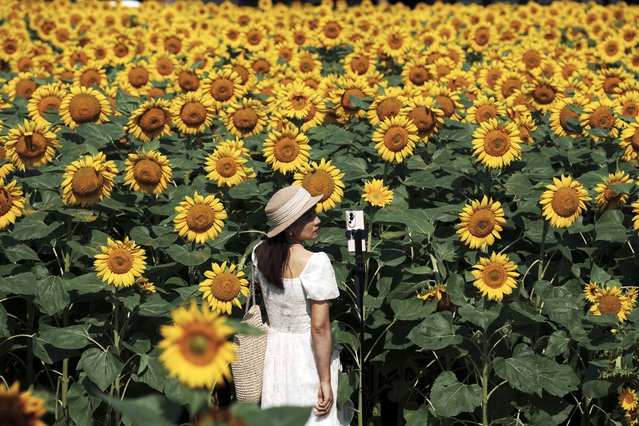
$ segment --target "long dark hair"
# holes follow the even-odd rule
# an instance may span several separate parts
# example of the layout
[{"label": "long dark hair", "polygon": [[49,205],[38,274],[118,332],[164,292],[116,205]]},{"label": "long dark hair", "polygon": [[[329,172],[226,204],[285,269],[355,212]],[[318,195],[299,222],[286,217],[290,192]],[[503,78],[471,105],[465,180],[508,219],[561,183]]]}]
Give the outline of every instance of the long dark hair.
[{"label": "long dark hair", "polygon": [[284,266],[288,261],[289,253],[289,244],[286,240],[284,231],[278,234],[265,240],[255,248],[255,252],[259,269],[269,283],[281,289],[284,289],[282,274]]}]

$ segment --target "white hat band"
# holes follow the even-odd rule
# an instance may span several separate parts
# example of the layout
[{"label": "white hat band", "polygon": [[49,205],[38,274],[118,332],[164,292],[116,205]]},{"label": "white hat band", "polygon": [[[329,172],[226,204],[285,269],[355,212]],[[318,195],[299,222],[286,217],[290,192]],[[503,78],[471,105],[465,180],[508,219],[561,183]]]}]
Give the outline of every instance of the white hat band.
[{"label": "white hat band", "polygon": [[303,208],[307,201],[311,199],[311,194],[306,191],[299,191],[281,207],[276,211],[269,215],[269,220],[272,222],[273,226],[277,226],[285,221],[294,214],[298,213],[301,208]]}]

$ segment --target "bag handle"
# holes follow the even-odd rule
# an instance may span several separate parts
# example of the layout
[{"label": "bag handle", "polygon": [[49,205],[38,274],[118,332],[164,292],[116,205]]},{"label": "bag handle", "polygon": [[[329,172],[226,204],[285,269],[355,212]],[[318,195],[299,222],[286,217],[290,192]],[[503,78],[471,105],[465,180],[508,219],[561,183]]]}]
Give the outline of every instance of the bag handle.
[{"label": "bag handle", "polygon": [[248,313],[251,305],[256,305],[255,290],[255,288],[254,281],[257,274],[255,265],[251,262],[251,276],[249,289],[250,293],[250,295],[247,299],[245,309],[245,317]]}]

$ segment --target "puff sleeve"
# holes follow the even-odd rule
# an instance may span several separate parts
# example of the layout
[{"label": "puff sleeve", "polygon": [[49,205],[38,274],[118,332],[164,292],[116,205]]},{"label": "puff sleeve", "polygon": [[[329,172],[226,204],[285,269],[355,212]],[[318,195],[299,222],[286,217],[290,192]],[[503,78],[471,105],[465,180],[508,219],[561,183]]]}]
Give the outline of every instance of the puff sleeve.
[{"label": "puff sleeve", "polygon": [[309,258],[309,263],[305,268],[303,272],[300,276],[301,283],[307,298],[314,300],[327,300],[339,297],[339,290],[337,284],[333,267],[327,254],[323,252],[317,252]]}]

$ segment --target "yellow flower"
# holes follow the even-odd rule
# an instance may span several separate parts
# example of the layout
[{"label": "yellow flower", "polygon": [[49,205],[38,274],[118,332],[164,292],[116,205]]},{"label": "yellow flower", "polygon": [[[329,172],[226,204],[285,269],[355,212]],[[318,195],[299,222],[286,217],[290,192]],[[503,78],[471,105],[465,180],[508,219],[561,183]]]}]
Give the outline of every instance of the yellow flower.
[{"label": "yellow flower", "polygon": [[96,254],[94,264],[98,277],[108,284],[117,287],[126,287],[131,286],[136,282],[136,278],[140,277],[144,272],[146,268],[145,255],[145,250],[140,247],[126,236],[124,241],[114,241],[107,237],[107,246],[101,246],[102,253]]},{"label": "yellow flower", "polygon": [[203,293],[202,297],[208,303],[212,310],[222,313],[231,314],[232,306],[234,303],[238,308],[242,308],[238,296],[241,294],[248,298],[249,292],[248,281],[242,271],[236,271],[236,264],[227,265],[226,261],[220,265],[212,262],[211,269],[204,272],[206,279],[199,284],[199,290]]},{"label": "yellow flower", "polygon": [[634,307],[634,303],[625,295],[622,295],[620,288],[611,288],[606,286],[606,288],[601,290],[596,296],[593,306],[591,306],[590,311],[596,316],[600,316],[604,314],[614,314],[620,322],[624,322],[627,318],[627,316]]},{"label": "yellow flower", "polygon": [[425,292],[416,296],[416,298],[422,300],[427,301],[431,299],[437,299],[439,302],[443,297],[446,292],[446,284],[440,284],[433,288],[432,288]]},{"label": "yellow flower", "polygon": [[[621,106],[606,97],[596,101],[593,101],[585,107],[583,112],[580,117],[580,122],[583,128],[588,130],[597,129],[602,129],[606,131],[608,136],[613,137],[618,137],[619,133],[617,126],[617,115],[621,114]],[[591,135],[589,136],[596,142],[600,141],[603,137]]]},{"label": "yellow flower", "polygon": [[409,99],[406,108],[407,117],[413,122],[417,129],[417,135],[421,141],[426,143],[431,135],[436,133],[444,125],[444,113],[442,109],[436,108],[435,99],[431,97],[425,97],[421,96],[415,96]]},{"label": "yellow flower", "polygon": [[156,287],[148,278],[144,277],[141,276],[136,279],[136,284],[140,292],[143,292],[156,293]]},{"label": "yellow flower", "polygon": [[114,161],[107,161],[104,152],[99,152],[96,156],[88,155],[66,166],[61,187],[63,194],[63,200],[66,204],[73,205],[87,206],[100,201],[105,197],[109,197],[115,183],[114,178],[117,173]]},{"label": "yellow flower", "polygon": [[329,162],[322,158],[319,164],[316,162],[302,165],[300,171],[295,173],[294,178],[294,184],[300,185],[306,189],[312,196],[323,195],[322,199],[317,203],[316,212],[319,213],[327,211],[335,207],[343,198],[343,194],[344,184],[342,180],[345,174]]},{"label": "yellow flower", "polygon": [[94,86],[106,89],[109,83],[106,74],[105,70],[99,62],[90,62],[75,72],[73,83],[76,86],[92,87]]},{"label": "yellow flower", "polygon": [[171,377],[177,377],[179,382],[191,388],[205,387],[210,388],[221,382],[225,378],[231,380],[230,363],[236,360],[236,348],[227,338],[236,331],[226,323],[225,317],[203,306],[201,311],[195,302],[191,301],[190,307],[179,307],[172,311],[173,325],[161,325],[160,332],[163,338],[158,345],[162,351],[160,358]]},{"label": "yellow flower", "polygon": [[474,200],[465,206],[459,217],[461,222],[457,233],[460,237],[461,241],[472,249],[480,248],[484,250],[495,242],[495,240],[501,238],[499,233],[506,222],[503,209],[499,201],[493,201],[491,197],[490,200],[485,194],[482,200]]},{"label": "yellow flower", "polygon": [[361,118],[366,118],[367,114],[366,110],[355,105],[351,102],[351,98],[361,99],[374,97],[374,91],[370,88],[367,80],[365,76],[352,75],[340,77],[335,84],[335,88],[331,93],[330,99],[334,106],[333,110],[340,122],[345,123],[354,117]]},{"label": "yellow flower", "polygon": [[633,223],[633,228],[635,231],[639,231],[639,202],[635,202],[631,205],[633,209],[633,211],[632,209],[633,215],[632,219]]},{"label": "yellow flower", "polygon": [[573,224],[586,209],[585,202],[591,199],[582,184],[568,176],[561,175],[561,178],[553,177],[553,184],[546,185],[547,190],[542,195],[540,201],[544,218],[549,221],[552,226],[560,228],[567,228]]},{"label": "yellow flower", "polygon": [[627,387],[624,387],[618,398],[618,402],[624,411],[628,411],[635,410],[639,405],[639,399],[635,390]]},{"label": "yellow flower", "polygon": [[244,157],[246,149],[240,141],[238,145],[235,141],[227,141],[221,143],[217,146],[212,154],[208,155],[205,163],[204,170],[208,172],[207,177],[210,180],[215,182],[220,186],[225,185],[230,187],[236,185],[256,176],[252,168],[244,166],[248,159]]},{"label": "yellow flower", "polygon": [[61,102],[68,93],[58,84],[48,84],[40,87],[34,91],[32,96],[27,105],[27,108],[30,118],[35,121],[46,125],[50,125],[44,114],[48,112],[59,112]]},{"label": "yellow flower", "polygon": [[73,86],[60,104],[60,116],[65,125],[73,129],[83,123],[103,123],[108,121],[108,116],[113,113],[112,107],[106,97],[101,93],[95,89],[82,86]]},{"label": "yellow flower", "polygon": [[595,188],[595,190],[598,194],[596,200],[597,205],[602,207],[617,208],[626,204],[629,197],[629,194],[619,194],[614,189],[615,185],[626,183],[632,183],[632,180],[629,174],[623,171],[621,171],[614,173],[609,173],[602,183],[598,184]]},{"label": "yellow flower", "polygon": [[553,132],[559,136],[571,136],[576,137],[582,135],[584,132],[569,126],[568,119],[572,119],[578,122],[580,115],[574,111],[570,109],[570,107],[583,110],[589,103],[588,99],[581,95],[576,95],[571,98],[562,98],[553,104],[550,117],[550,125]]},{"label": "yellow flower", "polygon": [[508,165],[515,160],[521,158],[521,149],[520,145],[521,141],[518,130],[515,124],[511,122],[505,124],[501,124],[495,119],[491,119],[481,123],[480,127],[473,133],[473,155],[476,156],[478,161],[488,168],[499,169]]},{"label": "yellow flower", "polygon": [[4,180],[0,179],[0,231],[15,223],[17,218],[23,215],[23,211],[25,198],[22,189],[17,185],[17,181],[14,180],[5,185]]},{"label": "yellow flower", "polygon": [[513,289],[517,288],[516,279],[520,274],[516,272],[517,266],[514,262],[510,261],[507,255],[493,252],[490,258],[484,257],[480,257],[480,263],[473,266],[474,270],[471,273],[475,279],[474,286],[478,288],[480,292],[490,300],[496,300],[501,301],[505,295],[511,294]]},{"label": "yellow flower", "polygon": [[465,118],[466,121],[471,123],[480,124],[497,118],[506,116],[506,110],[503,102],[498,102],[495,98],[480,94],[474,102],[472,106],[467,110],[467,114]]},{"label": "yellow flower", "polygon": [[224,122],[230,133],[237,137],[245,137],[255,135],[262,132],[266,124],[266,113],[261,103],[254,99],[244,98],[239,101],[235,101],[227,107],[223,115]]},{"label": "yellow flower", "polygon": [[148,142],[155,138],[171,134],[170,126],[172,125],[172,114],[170,108],[170,101],[163,99],[152,99],[145,102],[132,113],[125,127],[125,131],[143,142]]},{"label": "yellow flower", "polygon": [[214,239],[221,233],[227,214],[220,200],[212,195],[204,197],[200,195],[196,191],[193,197],[185,196],[185,200],[181,202],[175,209],[178,213],[174,219],[175,230],[181,236],[192,242],[203,243],[210,239]]},{"label": "yellow flower", "polygon": [[28,167],[32,167],[36,168],[51,162],[55,154],[55,149],[60,145],[55,134],[49,130],[49,125],[38,121],[32,121],[24,120],[23,125],[18,125],[17,128],[11,129],[6,138],[5,143],[6,155],[16,167],[24,171]]},{"label": "yellow flower", "polygon": [[395,87],[384,88],[384,94],[378,94],[370,106],[367,116],[371,125],[376,126],[380,124],[380,122],[387,118],[395,116],[406,112],[406,106],[407,100],[403,88]]},{"label": "yellow flower", "polygon": [[172,101],[171,111],[173,115],[175,125],[182,134],[193,135],[203,133],[207,127],[211,125],[213,119],[213,115],[216,113],[215,102],[212,97],[200,91],[188,91]]},{"label": "yellow flower", "polygon": [[125,163],[125,172],[124,183],[130,187],[133,191],[138,191],[156,195],[162,193],[167,188],[172,176],[172,170],[168,158],[164,155],[155,151],[142,152],[129,154]]},{"label": "yellow flower", "polygon": [[393,193],[384,183],[382,179],[372,179],[374,180],[365,182],[364,191],[362,198],[366,201],[373,206],[379,207],[383,207],[391,203],[393,198]]},{"label": "yellow flower", "polygon": [[266,160],[266,163],[271,165],[274,170],[284,174],[289,172],[298,170],[309,161],[311,148],[308,142],[308,137],[303,133],[293,124],[287,124],[280,130],[273,130],[268,136],[263,145],[263,154]]},{"label": "yellow flower", "polygon": [[583,290],[585,298],[590,302],[594,303],[596,301],[597,297],[601,292],[601,290],[598,284],[591,281],[586,285]]},{"label": "yellow flower", "polygon": [[413,122],[406,117],[401,115],[388,118],[381,122],[380,126],[374,133],[372,139],[376,144],[375,147],[378,152],[384,161],[401,163],[408,157],[412,155],[417,141],[419,140],[417,133],[417,128]]},{"label": "yellow flower", "polygon": [[7,388],[3,383],[0,383],[0,419],[2,419],[2,424],[11,425],[40,426],[46,426],[46,424],[38,418],[47,413],[44,400],[34,396],[30,391],[20,392],[20,387],[19,382],[15,381],[13,385]]},{"label": "yellow flower", "polygon": [[210,95],[214,100],[218,107],[237,98],[242,98],[246,92],[246,88],[242,84],[242,79],[239,74],[232,69],[228,68],[223,69],[215,69],[209,72],[208,76],[202,81],[202,91]]},{"label": "yellow flower", "polygon": [[635,122],[628,124],[624,129],[621,134],[620,142],[620,146],[625,150],[623,158],[626,161],[639,160],[639,122],[635,120]]}]

